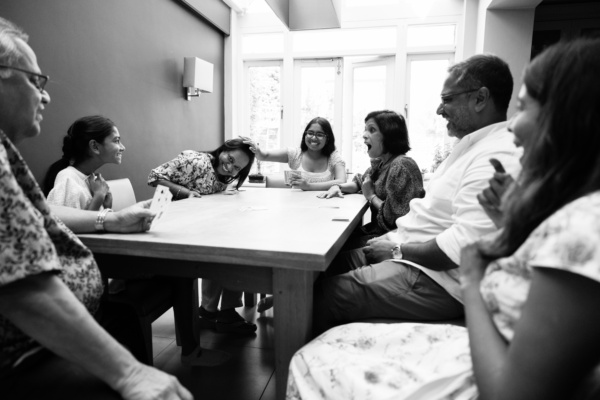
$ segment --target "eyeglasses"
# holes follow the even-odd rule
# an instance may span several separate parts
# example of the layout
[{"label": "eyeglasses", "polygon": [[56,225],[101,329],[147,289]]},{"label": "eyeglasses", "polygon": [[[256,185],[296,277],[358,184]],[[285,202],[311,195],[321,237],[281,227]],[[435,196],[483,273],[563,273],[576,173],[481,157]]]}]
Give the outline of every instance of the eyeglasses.
[{"label": "eyeglasses", "polygon": [[444,94],[440,96],[442,105],[445,105],[451,102],[453,97],[456,96],[463,94],[474,92],[479,90],[481,88],[476,88],[478,89],[472,89],[459,92],[451,93]]},{"label": "eyeglasses", "polygon": [[0,65],[0,68],[10,69],[22,72],[28,75],[32,78],[32,82],[41,93],[43,94],[44,88],[50,77],[47,75],[40,74],[19,68],[5,65]]},{"label": "eyeglasses", "polygon": [[326,138],[328,136],[323,132],[317,132],[310,130],[309,130],[305,132],[307,136],[316,137],[320,139]]}]

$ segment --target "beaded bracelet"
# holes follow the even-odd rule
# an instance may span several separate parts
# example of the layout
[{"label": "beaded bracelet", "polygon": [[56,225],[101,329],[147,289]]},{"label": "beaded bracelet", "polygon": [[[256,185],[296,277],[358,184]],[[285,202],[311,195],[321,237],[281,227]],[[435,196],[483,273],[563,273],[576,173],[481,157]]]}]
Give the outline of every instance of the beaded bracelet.
[{"label": "beaded bracelet", "polygon": [[109,208],[105,208],[98,213],[95,223],[95,227],[96,231],[106,231],[104,224],[105,222],[106,216],[109,212],[113,212],[113,210]]}]

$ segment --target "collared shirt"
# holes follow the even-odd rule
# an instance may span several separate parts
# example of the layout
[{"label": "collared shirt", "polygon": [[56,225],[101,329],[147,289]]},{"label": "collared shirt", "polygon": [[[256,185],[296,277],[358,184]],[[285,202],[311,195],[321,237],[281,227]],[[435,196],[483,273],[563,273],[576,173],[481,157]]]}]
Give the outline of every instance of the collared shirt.
[{"label": "collared shirt", "polygon": [[[513,143],[513,135],[506,130],[507,122],[502,122],[485,127],[466,136],[458,142],[448,157],[438,168],[431,179],[424,198],[411,200],[409,213],[396,221],[397,231],[388,233],[388,238],[396,243],[423,242],[435,239],[441,250],[456,264],[460,264],[460,251],[464,246],[497,229],[478,202],[477,195],[487,188],[495,170],[488,160],[495,157],[502,163],[508,173],[516,178],[521,168],[520,162],[521,152]],[[435,271],[411,262],[443,287],[457,300],[462,301],[459,283],[459,270]]]}]

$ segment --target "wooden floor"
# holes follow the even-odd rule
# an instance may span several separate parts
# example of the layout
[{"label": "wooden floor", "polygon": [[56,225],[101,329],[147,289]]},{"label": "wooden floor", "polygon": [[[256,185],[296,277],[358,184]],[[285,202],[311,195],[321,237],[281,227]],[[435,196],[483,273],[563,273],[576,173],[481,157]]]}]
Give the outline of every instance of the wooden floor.
[{"label": "wooden floor", "polygon": [[236,310],[248,320],[252,320],[259,326],[255,336],[238,336],[230,334],[219,334],[209,330],[202,330],[200,339],[202,348],[216,349],[230,353],[232,358],[218,367],[197,367],[191,368],[182,366],[180,360],[180,348],[176,345],[172,309],[152,324],[154,363],[155,367],[174,375],[193,393],[195,399],[210,400],[275,400],[275,379],[274,338],[272,309],[259,315],[255,308],[240,307]]}]

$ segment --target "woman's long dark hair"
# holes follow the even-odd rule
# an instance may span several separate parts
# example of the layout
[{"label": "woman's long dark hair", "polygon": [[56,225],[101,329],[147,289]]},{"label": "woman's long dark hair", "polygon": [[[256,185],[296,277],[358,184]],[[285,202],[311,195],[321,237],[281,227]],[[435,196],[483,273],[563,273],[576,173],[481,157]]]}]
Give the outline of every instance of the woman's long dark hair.
[{"label": "woman's long dark hair", "polygon": [[75,121],[69,128],[66,135],[63,140],[63,145],[62,150],[63,154],[61,158],[50,166],[43,181],[43,191],[46,197],[54,186],[55,179],[58,173],[70,165],[75,165],[85,160],[90,157],[89,148],[89,142],[92,140],[101,143],[112,133],[115,127],[114,122],[107,118],[102,116],[95,115],[83,117]]},{"label": "woman's long dark hair", "polygon": [[540,223],[569,202],[600,189],[600,40],[579,39],[571,42],[562,42],[550,47],[535,58],[525,70],[524,83],[529,95],[541,104],[541,109],[538,122],[538,130],[530,140],[522,161],[523,168],[518,181],[504,199],[505,205],[505,228],[495,243],[485,250],[491,257],[501,257],[513,254]]},{"label": "woman's long dark hair", "polygon": [[302,152],[308,151],[308,146],[306,145],[305,140],[307,132],[310,128],[310,126],[316,123],[320,125],[326,135],[326,142],[321,152],[324,156],[328,157],[336,150],[335,143],[335,138],[330,124],[328,120],[324,118],[320,117],[315,117],[307,124],[303,133],[300,147]]},{"label": "woman's long dark hair", "polygon": [[237,179],[236,189],[239,189],[246,179],[249,173],[255,158],[255,154],[250,150],[250,146],[243,143],[243,139],[238,138],[225,141],[223,145],[208,153],[213,157],[212,161],[212,165],[216,172],[219,161],[219,157],[222,152],[226,151],[241,150],[250,158],[247,166],[241,169],[237,176],[224,176],[217,173],[218,179],[223,183],[230,183],[236,179]]}]

